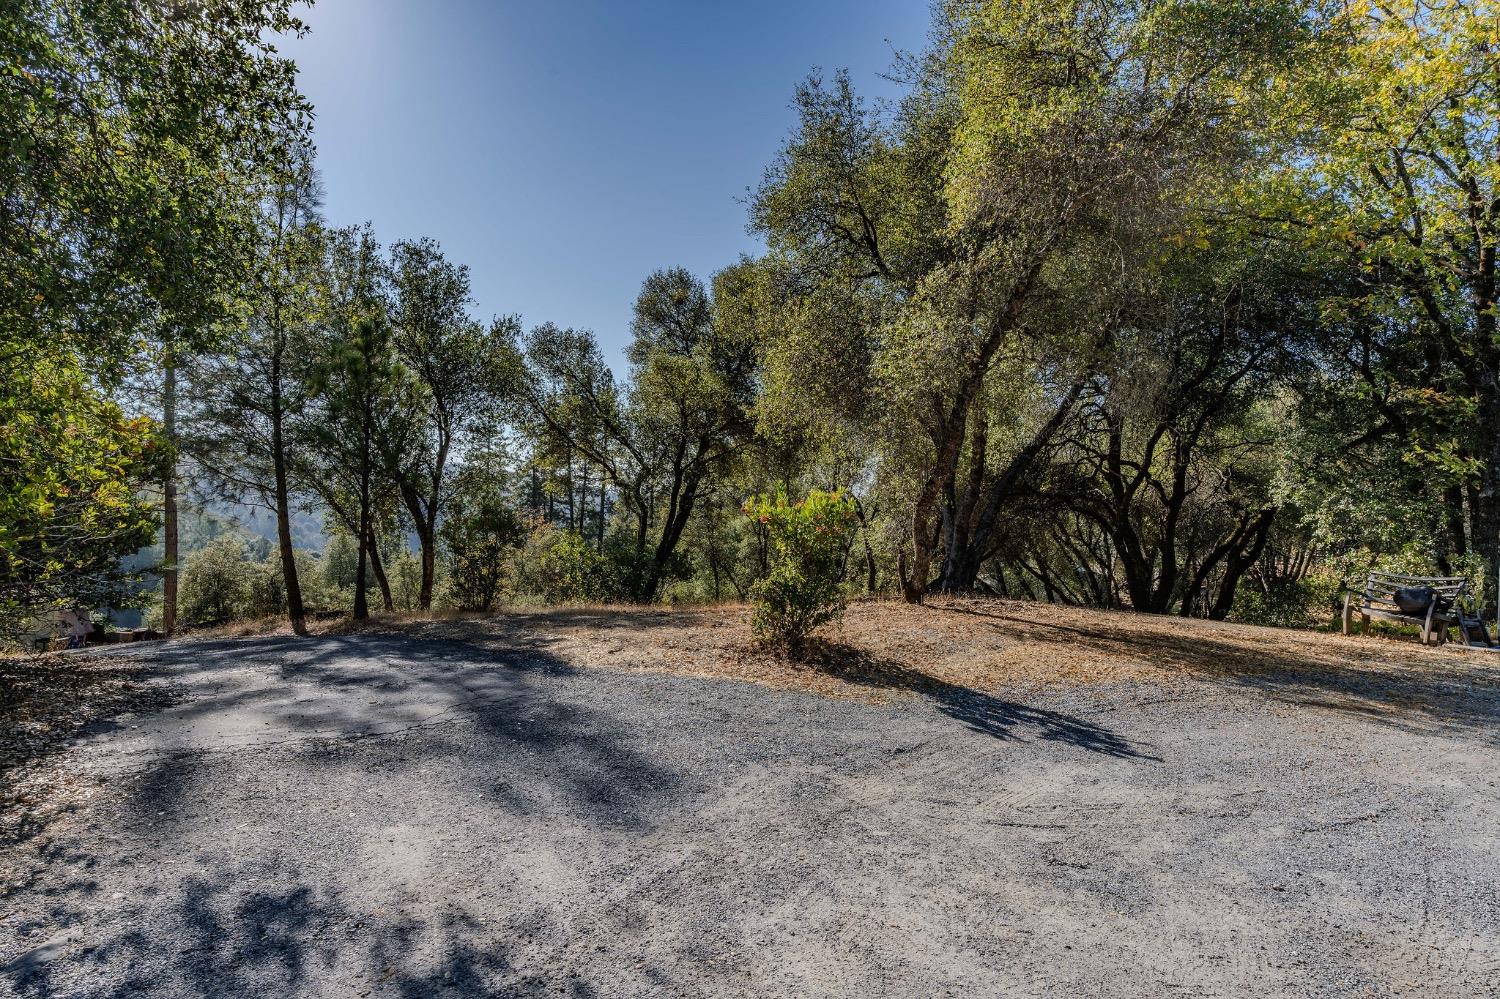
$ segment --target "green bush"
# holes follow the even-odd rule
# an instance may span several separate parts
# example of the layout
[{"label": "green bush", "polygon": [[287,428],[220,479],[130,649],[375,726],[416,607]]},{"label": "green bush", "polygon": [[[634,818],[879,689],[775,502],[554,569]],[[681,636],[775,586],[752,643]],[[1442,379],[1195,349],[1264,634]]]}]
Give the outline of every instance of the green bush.
[{"label": "green bush", "polygon": [[614,593],[612,562],[577,531],[559,529],[545,522],[537,522],[532,527],[524,543],[511,562],[515,584],[520,591],[534,595],[549,604],[590,602],[608,599]]},{"label": "green bush", "polygon": [[335,530],[331,535],[321,557],[320,566],[322,581],[330,590],[337,591],[352,589],[356,582],[358,558],[358,547],[351,535],[342,531]]},{"label": "green bush", "polygon": [[1272,586],[1268,592],[1247,581],[1242,583],[1235,594],[1232,616],[1234,620],[1246,623],[1291,628],[1328,627],[1341,604],[1344,587],[1341,575],[1331,568],[1314,571],[1301,579],[1285,581]]},{"label": "green bush", "polygon": [[759,497],[744,504],[744,514],[766,527],[769,544],[769,574],[753,586],[752,632],[761,643],[799,657],[808,637],[819,627],[840,618],[846,603],[842,585],[846,554],[855,529],[856,515],[853,501],[841,493],[814,491],[803,501],[792,503],[780,492],[773,498]]},{"label": "green bush", "polygon": [[247,615],[251,610],[260,578],[263,574],[261,567],[246,560],[245,546],[239,535],[225,534],[215,539],[202,549],[188,556],[180,568],[178,605],[180,622],[187,627],[224,623]]},{"label": "green bush", "polygon": [[495,502],[457,504],[439,531],[448,578],[447,597],[453,604],[464,610],[490,611],[508,584],[508,562],[511,555],[528,537],[525,525],[512,509]]},{"label": "green bush", "polygon": [[403,547],[397,556],[387,564],[386,570],[395,608],[399,611],[411,611],[419,609],[422,569],[421,559],[414,553]]},{"label": "green bush", "polygon": [[287,608],[285,581],[279,558],[274,556],[261,561],[250,563],[249,584],[246,600],[241,609],[242,616],[249,618],[269,617],[285,613]]}]

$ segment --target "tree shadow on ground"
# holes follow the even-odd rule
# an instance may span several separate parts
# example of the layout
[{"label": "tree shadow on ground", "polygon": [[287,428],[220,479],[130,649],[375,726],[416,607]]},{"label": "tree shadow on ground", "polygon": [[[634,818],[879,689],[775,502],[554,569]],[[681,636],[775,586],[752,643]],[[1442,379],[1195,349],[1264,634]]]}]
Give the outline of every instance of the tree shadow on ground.
[{"label": "tree shadow on ground", "polygon": [[[132,730],[111,733],[132,747],[112,782],[124,792],[124,807],[110,833],[156,856],[169,843],[211,851],[222,789],[224,752],[279,756],[278,765],[341,788],[373,771],[393,774],[414,802],[426,768],[461,762],[464,793],[493,804],[497,812],[631,831],[654,828],[688,779],[631,741],[608,708],[561,690],[547,678],[574,671],[566,662],[537,649],[496,652],[457,642],[364,634],[185,646],[162,650],[161,673],[184,686],[188,697]],[[16,888],[26,896],[28,938],[1,945],[0,992],[36,998],[70,994],[108,997],[142,994],[297,995],[338,980],[349,968],[372,994],[469,996],[593,994],[564,980],[523,980],[493,928],[462,930],[463,912],[373,916],[320,879],[269,866],[266,859],[156,883],[139,881],[130,861],[95,879],[84,869],[88,851],[74,850],[69,857],[38,853],[30,881]],[[239,792],[263,796],[260,841],[274,843],[288,814],[304,804],[293,787],[273,783]],[[111,921],[108,931],[80,932],[105,894],[120,888],[135,917]],[[412,944],[419,936],[429,950],[417,961]],[[412,821],[393,813],[368,821]],[[81,971],[90,985],[75,994]],[[82,954],[74,937],[95,946]]]},{"label": "tree shadow on ground", "polygon": [[623,969],[594,965],[585,979],[569,961],[568,914],[547,910],[502,912],[482,919],[459,901],[414,897],[388,899],[372,897],[351,886],[320,884],[308,872],[265,861],[207,868],[169,887],[148,914],[111,920],[104,938],[79,949],[81,922],[0,969],[0,988],[25,999],[119,999],[147,995],[250,997],[325,994],[476,999],[541,996],[591,998],[615,993],[598,982]]},{"label": "tree shadow on ground", "polygon": [[[1252,690],[1298,706],[1323,708],[1414,731],[1452,730],[1474,732],[1500,739],[1500,656],[1493,666],[1463,653],[1395,647],[1380,640],[1328,636],[1326,651],[1317,648],[1317,636],[1304,635],[1308,648],[1293,651],[1273,641],[1237,640],[1208,622],[1144,618],[1132,621],[1132,627],[1111,627],[1116,615],[1101,615],[1099,626],[1080,626],[1040,621],[1008,612],[1003,602],[992,608],[971,604],[933,606],[940,613],[969,615],[994,620],[1004,633],[1028,641],[1083,649],[1103,655],[1147,660],[1156,666],[1210,682]],[[1268,638],[1286,639],[1268,629]]]},{"label": "tree shadow on ground", "polygon": [[811,645],[804,664],[853,685],[882,690],[906,691],[924,697],[943,713],[976,732],[1001,740],[1029,738],[1060,743],[1118,758],[1160,761],[1135,749],[1125,736],[1092,722],[1077,717],[1004,699],[986,692],[944,681],[900,662],[878,658],[863,650],[842,643],[816,642]]},{"label": "tree shadow on ground", "polygon": [[17,845],[44,833],[58,813],[46,807],[49,787],[26,784],[46,784],[35,771],[51,757],[68,748],[77,736],[113,725],[112,719],[124,713],[155,711],[172,703],[173,695],[168,688],[144,684],[146,668],[128,655],[104,656],[86,652],[32,656],[0,656],[0,848]]},{"label": "tree shadow on ground", "polygon": [[[636,748],[608,708],[564,695],[546,679],[573,674],[576,667],[540,648],[493,650],[460,641],[368,633],[307,639],[277,639],[246,651],[247,642],[228,643],[228,650],[250,659],[258,676],[238,685],[210,677],[182,703],[168,710],[171,729],[152,749],[157,761],[138,780],[141,813],[176,816],[184,789],[192,784],[194,754],[225,749],[261,748],[294,752],[305,767],[334,766],[348,740],[405,737],[402,753],[465,753],[476,771],[488,771],[490,796],[517,813],[552,808],[584,821],[643,827],[651,824],[655,800],[681,785],[680,776]],[[479,742],[462,747],[448,744],[442,725],[465,720]],[[518,779],[507,767],[518,760],[531,761],[525,779]],[[203,669],[184,659],[186,669]]]}]

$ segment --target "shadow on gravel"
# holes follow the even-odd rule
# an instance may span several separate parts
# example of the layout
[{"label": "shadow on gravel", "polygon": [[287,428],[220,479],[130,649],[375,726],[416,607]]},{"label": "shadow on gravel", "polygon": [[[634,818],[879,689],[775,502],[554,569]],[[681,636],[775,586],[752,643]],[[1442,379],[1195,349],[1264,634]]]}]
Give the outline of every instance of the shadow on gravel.
[{"label": "shadow on gravel", "polygon": [[[165,903],[144,921],[81,953],[72,947],[73,931],[65,931],[0,969],[0,983],[26,999],[50,999],[59,995],[104,999],[157,995],[252,997],[322,994],[335,982],[340,994],[477,999],[505,996],[597,996],[586,983],[525,975],[512,958],[511,944],[531,935],[500,920],[481,920],[461,905],[448,904],[418,915],[346,897],[341,890],[315,887],[294,870],[258,864],[205,872],[173,886]],[[53,975],[65,963],[75,965],[68,976]],[[116,904],[129,909],[135,899]]]},{"label": "shadow on gravel", "polygon": [[1121,734],[1080,718],[999,698],[989,693],[949,683],[895,661],[879,659],[862,650],[843,644],[823,642],[815,646],[806,664],[853,685],[915,693],[927,698],[944,714],[960,722],[972,730],[1002,740],[1026,738],[1058,742],[1114,757],[1160,761],[1155,757],[1138,752]]},{"label": "shadow on gravel", "polygon": [[[328,788],[364,787],[372,772],[389,775],[372,819],[368,802],[358,822],[399,822],[410,818],[427,793],[449,793],[448,782],[488,800],[498,822],[513,814],[627,831],[651,829],[684,777],[634,745],[611,708],[560,696],[543,675],[573,672],[569,664],[536,649],[499,654],[460,643],[376,635],[187,644],[160,656],[161,671],[182,681],[190,697],[152,720],[160,729],[129,733],[142,764],[119,776],[129,798],[111,833],[155,856],[176,850],[213,851],[225,776],[219,749],[243,753],[232,796],[260,828],[250,842],[269,845],[302,833],[297,813],[336,803]],[[293,996],[348,978],[352,995],[456,996],[557,995],[561,982],[521,979],[492,920],[488,927],[454,903],[435,913],[377,912],[274,862],[280,847],[254,864],[183,874],[179,868],[106,902],[87,872],[63,885],[40,873],[63,859],[37,852],[32,881],[14,887],[42,900],[26,941],[0,941],[0,995],[122,997],[130,995]],[[48,928],[83,926],[101,904],[113,909],[112,928],[92,951],[79,951],[74,929],[44,940]],[[280,767],[300,773],[307,791],[256,776],[255,753],[284,754]],[[483,804],[468,813],[478,823],[487,819]],[[264,733],[264,742],[242,740],[245,732]],[[235,675],[215,676],[218,668],[235,667]]]},{"label": "shadow on gravel", "polygon": [[1006,613],[957,606],[936,608],[942,612],[971,615],[1003,622],[1007,631],[1040,643],[1066,644],[1113,656],[1144,657],[1210,681],[1252,689],[1298,706],[1317,707],[1362,716],[1383,724],[1419,731],[1445,729],[1478,732],[1500,742],[1500,662],[1490,665],[1455,651],[1451,659],[1433,653],[1430,665],[1402,666],[1377,658],[1391,653],[1370,639],[1368,658],[1351,659],[1345,647],[1330,649],[1326,659],[1295,657],[1273,646],[1259,647],[1216,638],[1209,628],[1178,632],[1079,627],[1032,620]]},{"label": "shadow on gravel", "polygon": [[[655,800],[678,785],[679,775],[629,745],[629,734],[607,708],[563,698],[535,683],[544,675],[571,675],[576,668],[538,648],[499,652],[460,642],[375,634],[226,643],[238,666],[252,668],[261,678],[235,686],[202,682],[203,689],[170,712],[169,739],[191,730],[196,743],[164,746],[137,780],[136,811],[169,822],[181,817],[184,800],[192,797],[198,755],[205,750],[283,747],[311,769],[339,766],[349,742],[373,737],[402,736],[394,770],[413,770],[446,753],[463,754],[457,768],[482,774],[496,803],[516,813],[560,812],[581,820],[616,826],[649,827]],[[466,720],[481,740],[479,748],[452,746],[438,723]],[[532,770],[524,780],[512,772],[522,759],[541,767],[541,781]],[[176,666],[212,672],[189,651]]]},{"label": "shadow on gravel", "polygon": [[44,832],[54,817],[44,808],[48,787],[21,788],[16,781],[27,769],[67,747],[77,735],[112,727],[113,718],[123,713],[152,711],[166,706],[173,700],[170,690],[143,684],[144,666],[128,655],[104,656],[87,653],[51,654],[35,656],[0,656],[0,848],[26,841]]}]

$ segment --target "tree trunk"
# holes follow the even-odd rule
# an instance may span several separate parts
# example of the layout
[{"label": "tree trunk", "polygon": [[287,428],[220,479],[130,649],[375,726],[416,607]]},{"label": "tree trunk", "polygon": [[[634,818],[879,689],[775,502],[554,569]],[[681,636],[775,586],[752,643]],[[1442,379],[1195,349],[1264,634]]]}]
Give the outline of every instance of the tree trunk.
[{"label": "tree trunk", "polygon": [[606,510],[608,477],[601,472],[599,492],[599,514],[597,538],[597,544],[598,550],[602,551],[604,547],[607,512]]},{"label": "tree trunk", "polygon": [[274,432],[276,510],[278,545],[289,618],[294,634],[306,635],[304,603],[296,564],[290,525],[289,492],[284,458],[281,453],[280,432],[278,427]]},{"label": "tree trunk", "polygon": [[668,517],[663,525],[663,534],[655,550],[647,579],[644,584],[641,596],[642,602],[651,602],[655,600],[667,567],[674,553],[689,518],[696,499],[699,480],[693,475],[689,475],[675,491]]},{"label": "tree trunk", "polygon": [[279,358],[273,362],[272,383],[272,452],[278,545],[289,618],[294,634],[306,635],[305,611],[295,559],[290,526],[290,493],[284,443],[282,402],[280,386],[280,365]]},{"label": "tree trunk", "polygon": [[421,551],[421,584],[418,602],[419,610],[430,611],[432,604],[435,576],[435,526],[431,520],[418,532]]},{"label": "tree trunk", "polygon": [[430,610],[435,571],[435,511],[433,505],[408,482],[403,480],[400,493],[418,539],[421,567],[421,581],[419,586],[418,607],[423,610]]},{"label": "tree trunk", "polygon": [[1450,544],[1453,554],[1461,558],[1468,553],[1469,542],[1465,519],[1464,494],[1462,484],[1455,483],[1446,488],[1442,500],[1449,530]]},{"label": "tree trunk", "polygon": [[391,612],[395,610],[392,592],[376,539],[372,536],[369,540],[370,567],[381,594],[384,611]]},{"label": "tree trunk", "polygon": [[[447,422],[441,422],[439,433],[439,441],[429,484],[430,488],[425,505],[425,519],[416,518],[421,548],[421,581],[418,604],[421,611],[431,611],[435,577],[436,551],[436,528],[442,501],[442,482],[451,445],[451,430]],[[570,487],[569,504],[571,508],[572,496]]]},{"label": "tree trunk", "polygon": [[[976,430],[973,450],[978,456],[979,467],[974,466],[975,459],[971,456],[970,486],[964,507],[956,512],[957,529],[954,534],[954,542],[946,553],[938,587],[945,592],[968,592],[974,590],[986,555],[993,547],[1003,505],[1023,477],[1057,435],[1073,412],[1088,382],[1085,376],[1075,381],[1048,421],[986,486],[982,464],[987,444],[985,437]],[[984,501],[982,507],[977,504],[982,495]]]},{"label": "tree trunk", "polygon": [[163,633],[169,636],[175,632],[177,618],[179,539],[176,470],[176,383],[175,348],[170,336],[165,345],[164,361],[163,426],[172,453],[163,484],[163,529],[164,533],[163,588]]},{"label": "tree trunk", "polygon": [[[366,532],[361,532],[358,547],[358,551],[353,614],[354,620],[363,620],[369,617],[367,598],[367,576],[368,544]],[[365,522],[363,514],[360,521]]]},{"label": "tree trunk", "polygon": [[414,530],[418,538],[421,567],[421,578],[418,597],[418,608],[425,611],[431,609],[435,575],[436,523],[439,502],[440,476],[434,476],[430,493],[424,496],[409,480],[403,479],[399,492],[414,526]]},{"label": "tree trunk", "polygon": [[866,589],[868,594],[874,594],[877,589],[877,566],[873,550],[869,538],[870,526],[861,502],[855,495],[853,498],[855,514],[859,524],[866,569]]},{"label": "tree trunk", "polygon": [[[944,438],[941,438],[934,467],[917,498],[912,512],[912,556],[909,571],[903,571],[903,596],[908,603],[922,604],[927,590],[935,544],[933,517],[939,498],[946,488],[953,461],[962,443],[966,406],[959,406]],[[956,434],[951,428],[955,422],[959,425]]]},{"label": "tree trunk", "polygon": [[360,490],[359,494],[358,551],[353,616],[355,620],[368,619],[367,584],[367,567],[371,526],[371,439],[370,428],[372,417],[368,400],[363,403],[361,438],[361,454],[359,476]]},{"label": "tree trunk", "polygon": [[570,531],[579,531],[578,516],[575,492],[572,458],[570,454],[567,462],[566,483],[568,527]]},{"label": "tree trunk", "polygon": [[1270,530],[1277,512],[1275,508],[1269,508],[1261,512],[1249,533],[1249,537],[1229,555],[1226,564],[1225,576],[1214,604],[1209,613],[1211,619],[1224,620],[1232,609],[1233,600],[1240,581],[1249,568],[1260,558],[1270,534]]},{"label": "tree trunk", "polygon": [[1481,381],[1478,404],[1482,467],[1480,487],[1474,497],[1472,512],[1472,535],[1469,539],[1469,549],[1481,554],[1488,566],[1488,576],[1493,577],[1500,566],[1500,371],[1486,370]]}]

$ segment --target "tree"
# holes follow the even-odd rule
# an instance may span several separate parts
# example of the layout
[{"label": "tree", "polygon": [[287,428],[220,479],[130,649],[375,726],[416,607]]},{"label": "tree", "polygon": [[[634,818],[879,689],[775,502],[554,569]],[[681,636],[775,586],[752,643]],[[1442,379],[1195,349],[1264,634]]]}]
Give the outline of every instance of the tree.
[{"label": "tree", "polygon": [[[1430,557],[1442,564],[1474,547],[1494,563],[1500,558],[1500,397],[1497,256],[1500,251],[1500,166],[1492,150],[1500,119],[1500,46],[1495,36],[1496,11],[1492,3],[1360,2],[1338,5],[1313,43],[1300,50],[1299,69],[1278,96],[1307,112],[1282,136],[1280,169],[1266,177],[1263,195],[1251,202],[1256,218],[1312,256],[1330,273],[1352,272],[1357,276],[1325,301],[1329,337],[1324,360],[1332,377],[1323,402],[1337,395],[1355,418],[1336,451],[1351,487],[1327,495],[1334,506],[1352,506],[1372,497],[1359,466],[1379,469],[1387,488],[1376,495],[1448,513]],[[1369,509],[1371,527],[1383,513]]]},{"label": "tree", "polygon": [[159,521],[142,491],[161,475],[170,453],[150,419],[126,417],[116,404],[99,398],[89,378],[63,358],[35,357],[20,389],[0,394],[0,511],[0,636],[16,635],[32,616],[50,608],[68,605],[125,607],[135,605],[138,575],[123,568],[121,557],[150,544]]},{"label": "tree", "polygon": [[1239,580],[1259,557],[1279,508],[1274,496],[1275,434],[1256,412],[1287,389],[1318,321],[1315,288],[1283,255],[1271,256],[1242,245],[1232,233],[1233,245],[1194,246],[1162,261],[1155,293],[1135,304],[1082,402],[1079,418],[1067,427],[1056,480],[1050,486],[1053,501],[1096,526],[1114,549],[1108,575],[1120,574],[1131,608],[1143,612],[1227,615]]},{"label": "tree", "polygon": [[653,601],[670,569],[694,506],[711,477],[727,468],[749,436],[755,358],[750,342],[715,321],[708,290],[685,270],[659,271],[648,278],[637,301],[628,356],[631,374],[621,393],[589,334],[543,326],[533,331],[523,342],[527,375],[520,396],[522,420],[550,452],[567,451],[581,455],[608,477],[633,522],[632,541],[635,558],[628,587],[635,600]]},{"label": "tree", "polygon": [[754,363],[750,343],[715,319],[708,291],[684,269],[656,272],[648,277],[637,300],[627,356],[632,367],[628,409],[638,445],[658,480],[657,493],[665,497],[660,533],[640,589],[641,599],[654,599],[704,487],[734,459],[750,431],[749,408],[752,402]]},{"label": "tree", "polygon": [[487,611],[493,608],[506,583],[510,556],[527,540],[527,526],[508,501],[508,477],[505,452],[497,449],[486,449],[470,454],[457,474],[449,511],[438,531],[447,563],[447,585],[452,599],[462,609]]},{"label": "tree", "polygon": [[400,241],[392,248],[390,269],[393,288],[391,314],[393,343],[405,366],[414,373],[421,389],[413,398],[416,410],[408,415],[415,426],[392,441],[398,449],[386,456],[399,484],[400,494],[421,546],[422,572],[419,606],[425,610],[431,607],[439,522],[451,490],[449,463],[451,456],[493,427],[509,388],[508,348],[519,331],[518,319],[501,319],[487,328],[469,318],[470,282],[467,268],[447,261],[434,241]]},{"label": "tree", "polygon": [[410,405],[415,382],[395,357],[385,294],[386,275],[370,228],[332,230],[325,242],[321,294],[325,303],[312,382],[315,403],[306,407],[298,426],[300,474],[331,508],[349,512],[358,551],[353,612],[356,620],[368,617],[368,568],[372,558],[379,558],[376,546],[379,491],[378,474],[383,467],[381,441],[388,417],[399,422]]},{"label": "tree", "polygon": [[[1181,219],[1174,206],[1243,146],[1237,101],[1300,26],[1291,5],[1228,3],[981,2],[942,3],[935,50],[913,67],[912,91],[892,121],[866,111],[841,75],[830,89],[815,77],[798,91],[799,124],[758,191],[752,217],[781,273],[789,328],[800,331],[799,352],[817,357],[802,369],[867,386],[844,396],[865,406],[864,419],[876,422],[885,476],[897,479],[909,517],[901,572],[906,599],[919,601],[935,582],[949,589],[972,586],[983,551],[991,549],[997,509],[1067,420],[1133,292],[1134,277]],[[1014,387],[1043,386],[1041,412],[1024,425]],[[857,322],[806,323],[833,311],[843,301]],[[996,447],[996,431],[1028,426]],[[936,581],[932,566],[946,552]]]},{"label": "tree", "polygon": [[183,568],[182,611],[184,622],[189,625],[214,625],[226,623],[244,616],[251,607],[257,567],[248,562],[243,541],[237,534],[230,533],[221,536],[188,557]]},{"label": "tree", "polygon": [[309,151],[303,151],[271,180],[262,200],[262,244],[248,303],[249,314],[224,346],[190,362],[193,405],[185,441],[187,450],[218,492],[234,500],[258,504],[274,512],[286,607],[295,633],[305,634],[303,601],[290,526],[293,500],[291,428],[308,400],[308,365],[295,348],[312,338],[318,318],[316,286],[321,239],[317,211],[318,192]]},{"label": "tree", "polygon": [[[0,379],[19,419],[56,419],[97,439],[99,467],[72,469],[85,477],[112,476],[113,487],[131,489],[136,483],[114,463],[120,433],[101,397],[119,388],[124,376],[159,359],[164,363],[162,411],[171,441],[175,353],[191,349],[224,313],[253,253],[246,188],[259,166],[272,162],[285,135],[305,132],[309,108],[294,88],[294,65],[277,56],[270,41],[276,33],[301,31],[290,0],[212,1],[187,5],[156,0],[114,0],[78,8],[39,0],[16,0],[0,20],[0,59],[8,69],[0,93],[0,132],[7,136],[7,152],[0,160],[0,255],[8,262],[0,279]],[[28,479],[16,463],[1,483],[10,504],[51,510],[75,508],[68,494],[54,492],[64,478],[45,472]],[[27,371],[46,371],[70,387],[65,396],[41,389]],[[169,450],[162,450],[160,467],[170,516],[174,482]],[[115,536],[121,545],[134,540],[134,530]],[[158,356],[143,348],[153,341],[164,348]]]}]

